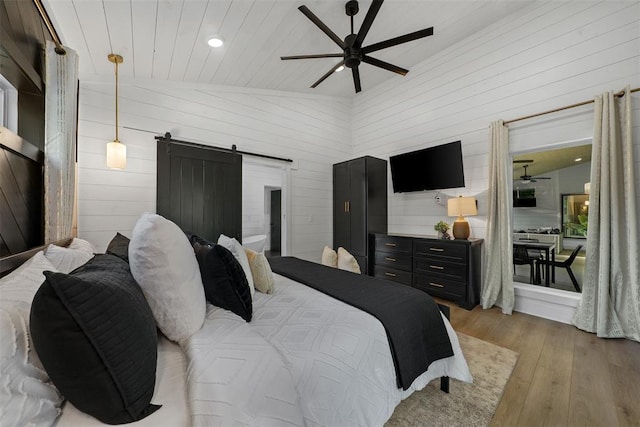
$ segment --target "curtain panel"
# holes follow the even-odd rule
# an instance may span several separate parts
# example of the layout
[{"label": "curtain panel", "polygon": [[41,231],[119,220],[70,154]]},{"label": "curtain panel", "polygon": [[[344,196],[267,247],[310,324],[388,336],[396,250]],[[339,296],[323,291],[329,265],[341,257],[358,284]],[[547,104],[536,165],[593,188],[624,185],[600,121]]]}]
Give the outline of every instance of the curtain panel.
[{"label": "curtain panel", "polygon": [[590,197],[588,228],[589,238],[586,254],[585,276],[581,300],[573,320],[574,325],[581,329],[596,333],[600,337],[620,338],[625,337],[640,342],[640,292],[639,237],[631,116],[631,94],[628,86],[623,97],[617,100],[612,92],[595,97]]},{"label": "curtain panel", "polygon": [[55,44],[48,40],[45,51],[45,82],[46,86],[45,105],[45,242],[51,242],[72,236],[75,219],[76,169],[78,71],[78,56],[74,51],[66,47],[66,55],[55,54]]},{"label": "curtain panel", "polygon": [[481,304],[484,309],[490,308],[495,305],[501,307],[503,313],[508,314],[512,313],[515,301],[512,266],[513,264],[511,214],[511,200],[509,140],[508,129],[502,120],[491,122],[490,133],[490,147],[487,228],[485,241],[484,260],[485,270],[483,280],[483,288],[481,294]]}]

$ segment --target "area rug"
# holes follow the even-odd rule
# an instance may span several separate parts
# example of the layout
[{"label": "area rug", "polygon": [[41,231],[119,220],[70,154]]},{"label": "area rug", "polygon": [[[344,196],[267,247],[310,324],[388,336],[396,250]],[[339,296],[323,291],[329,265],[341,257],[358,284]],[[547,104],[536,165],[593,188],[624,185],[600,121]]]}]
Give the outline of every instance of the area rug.
[{"label": "area rug", "polygon": [[450,393],[446,394],[439,389],[440,379],[435,380],[422,390],[414,393],[397,406],[391,419],[384,425],[390,427],[403,426],[487,426],[491,420],[517,361],[518,354],[508,349],[462,334],[458,333],[460,344],[474,379],[473,385],[451,379]]}]

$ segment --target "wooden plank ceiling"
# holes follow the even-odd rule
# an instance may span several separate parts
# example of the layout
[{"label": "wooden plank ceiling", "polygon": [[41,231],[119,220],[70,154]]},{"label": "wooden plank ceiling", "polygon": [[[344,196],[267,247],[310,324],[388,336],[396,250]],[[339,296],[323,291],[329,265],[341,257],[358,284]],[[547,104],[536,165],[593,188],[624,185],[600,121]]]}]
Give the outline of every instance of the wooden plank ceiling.
[{"label": "wooden plank ceiling", "polygon": [[[339,48],[296,8],[304,3],[340,37],[346,36],[350,29],[343,1],[315,0],[297,1],[283,0],[44,0],[45,5],[64,44],[80,53],[80,79],[111,78],[114,70],[106,58],[110,52],[121,54],[125,60],[120,69],[123,78],[170,80],[301,92],[350,97],[354,96],[352,76],[348,70],[332,76],[315,89],[308,88],[340,59],[333,58],[280,61],[280,56],[301,54],[340,53]],[[408,69],[440,52],[448,46],[478,32],[507,15],[528,6],[528,1],[509,0],[497,1],[483,0],[465,1],[387,0],[383,5],[365,41],[366,45],[432,26],[435,32],[433,36],[376,52],[377,58]],[[402,79],[402,76],[362,63],[360,70],[363,92],[389,79]],[[360,1],[360,11],[355,17],[354,24],[357,32],[370,5],[370,0]],[[223,48],[213,49],[206,44],[208,36],[219,34],[226,40]]]}]

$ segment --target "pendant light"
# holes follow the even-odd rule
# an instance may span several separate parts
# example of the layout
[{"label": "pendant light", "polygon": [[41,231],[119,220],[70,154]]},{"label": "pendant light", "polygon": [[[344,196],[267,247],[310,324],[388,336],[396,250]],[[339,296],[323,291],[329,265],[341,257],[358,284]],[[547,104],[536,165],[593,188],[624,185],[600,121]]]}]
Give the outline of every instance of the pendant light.
[{"label": "pendant light", "polygon": [[119,127],[118,122],[118,65],[123,62],[123,57],[116,54],[108,54],[108,60],[115,65],[115,140],[107,144],[107,167],[110,168],[123,170],[126,166],[126,146],[118,139],[118,131]]}]

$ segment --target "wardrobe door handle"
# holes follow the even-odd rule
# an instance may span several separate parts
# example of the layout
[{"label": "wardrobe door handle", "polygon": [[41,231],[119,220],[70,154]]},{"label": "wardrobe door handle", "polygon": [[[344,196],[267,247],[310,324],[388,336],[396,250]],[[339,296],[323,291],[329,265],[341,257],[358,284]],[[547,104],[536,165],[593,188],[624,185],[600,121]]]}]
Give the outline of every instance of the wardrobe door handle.
[{"label": "wardrobe door handle", "polygon": [[349,201],[345,202],[347,203],[347,212],[350,212],[350,203]]}]

